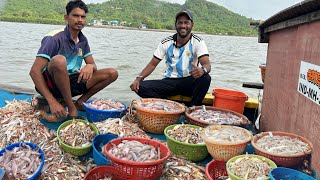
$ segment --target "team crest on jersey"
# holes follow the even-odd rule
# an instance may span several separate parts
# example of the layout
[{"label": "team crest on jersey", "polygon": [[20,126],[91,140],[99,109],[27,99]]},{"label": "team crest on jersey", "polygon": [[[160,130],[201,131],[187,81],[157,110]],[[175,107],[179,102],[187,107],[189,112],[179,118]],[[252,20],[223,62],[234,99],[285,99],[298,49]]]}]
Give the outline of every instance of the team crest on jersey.
[{"label": "team crest on jersey", "polygon": [[186,51],[186,55],[189,59],[191,55],[190,51]]},{"label": "team crest on jersey", "polygon": [[78,56],[82,56],[83,51],[82,50],[80,47],[78,51]]}]

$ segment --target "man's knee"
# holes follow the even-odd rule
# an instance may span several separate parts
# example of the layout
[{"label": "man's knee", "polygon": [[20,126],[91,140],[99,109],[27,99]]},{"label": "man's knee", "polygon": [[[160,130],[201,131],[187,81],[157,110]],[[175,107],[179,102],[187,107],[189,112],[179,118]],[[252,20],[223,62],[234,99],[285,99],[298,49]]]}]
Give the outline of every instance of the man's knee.
[{"label": "man's knee", "polygon": [[100,73],[104,75],[103,78],[105,80],[110,80],[115,81],[118,77],[118,71],[116,69],[112,68],[105,68],[107,69],[102,69],[102,73]]},{"label": "man's knee", "polygon": [[51,59],[49,63],[49,67],[48,67],[51,72],[53,69],[58,70],[66,70],[67,66],[67,62],[65,57],[61,55],[57,55],[55,56]]},{"label": "man's knee", "polygon": [[208,86],[210,86],[211,80],[211,76],[208,74],[204,75],[200,78],[200,84]]}]

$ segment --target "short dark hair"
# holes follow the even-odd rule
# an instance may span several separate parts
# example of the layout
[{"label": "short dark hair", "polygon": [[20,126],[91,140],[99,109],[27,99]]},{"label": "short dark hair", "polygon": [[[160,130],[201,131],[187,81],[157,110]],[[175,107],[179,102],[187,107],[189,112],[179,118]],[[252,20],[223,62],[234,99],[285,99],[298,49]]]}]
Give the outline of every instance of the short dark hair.
[{"label": "short dark hair", "polygon": [[86,4],[81,0],[71,0],[66,6],[66,12],[68,16],[70,12],[75,8],[79,8],[85,11],[85,13],[88,13],[88,8]]}]

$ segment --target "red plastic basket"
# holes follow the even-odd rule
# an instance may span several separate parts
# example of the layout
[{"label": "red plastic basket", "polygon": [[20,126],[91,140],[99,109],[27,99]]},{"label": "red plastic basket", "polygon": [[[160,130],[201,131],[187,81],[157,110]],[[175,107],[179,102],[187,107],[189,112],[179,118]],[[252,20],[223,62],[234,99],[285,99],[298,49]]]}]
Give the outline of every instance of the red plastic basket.
[{"label": "red plastic basket", "polygon": [[[105,154],[109,159],[112,166],[118,170],[120,172],[127,175],[128,176],[133,179],[142,179],[146,180],[151,179],[155,179],[159,178],[162,174],[163,169],[165,165],[165,161],[169,158],[170,154],[170,152],[169,148],[165,146],[165,145],[158,141],[153,140],[144,138],[128,137],[126,138],[120,138],[111,140],[104,148],[103,150]],[[141,143],[150,145],[156,148],[160,147],[160,159],[158,160],[147,162],[137,162],[125,160],[116,157],[108,152],[113,146],[113,144],[117,145],[121,143],[122,140],[135,140],[141,142]]]},{"label": "red plastic basket", "polygon": [[101,179],[107,176],[112,177],[113,180],[126,180],[131,179],[118,171],[118,170],[111,166],[98,166],[89,171],[84,178],[84,180],[96,180]]},{"label": "red plastic basket", "polygon": [[223,161],[212,160],[212,161],[207,164],[206,167],[206,172],[205,172],[207,177],[208,177],[209,180],[215,180],[220,178],[218,177],[224,176],[228,176],[226,169],[226,163]]}]

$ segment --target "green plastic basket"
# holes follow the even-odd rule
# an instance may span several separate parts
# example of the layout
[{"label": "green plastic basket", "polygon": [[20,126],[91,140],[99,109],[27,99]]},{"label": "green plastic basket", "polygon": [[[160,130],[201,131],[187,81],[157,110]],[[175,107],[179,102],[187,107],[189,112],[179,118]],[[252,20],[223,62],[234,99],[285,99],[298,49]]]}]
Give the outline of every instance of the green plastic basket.
[{"label": "green plastic basket", "polygon": [[[226,165],[227,172],[229,176],[230,179],[233,180],[245,180],[245,179],[235,175],[232,173],[231,173],[229,169],[230,163],[235,162],[237,159],[242,158],[246,156],[246,154],[242,155],[239,155],[234,157],[229,160],[228,161]],[[248,156],[256,158],[263,160],[268,163],[271,167],[272,168],[276,168],[277,166],[273,161],[265,157],[257,155],[249,154],[248,155]],[[259,178],[259,180],[269,180],[270,178],[271,177],[268,177],[264,178]]]},{"label": "green plastic basket", "polygon": [[71,121],[79,121],[85,123],[90,123],[89,124],[91,128],[96,134],[97,136],[99,133],[99,131],[96,126],[92,123],[87,122],[89,121],[78,119],[73,119],[75,120],[70,120],[65,122],[60,125],[57,131],[57,135],[59,142],[59,144],[64,151],[73,155],[77,156],[81,156],[86,154],[90,152],[92,148],[92,143],[89,144],[89,145],[82,147],[76,147],[70,146],[66,144],[61,140],[60,135],[60,129],[67,126],[73,122]]},{"label": "green plastic basket", "polygon": [[[171,152],[176,155],[181,156],[187,159],[195,162],[200,161],[206,158],[208,155],[209,154],[205,143],[201,144],[191,144],[178,141],[170,137],[169,136],[167,132],[167,131],[172,129],[176,126],[182,124],[174,124],[176,125],[171,125],[166,128],[165,127],[164,133],[166,138],[167,144]],[[201,128],[203,127],[192,125],[186,124],[186,126],[194,128]]]}]

